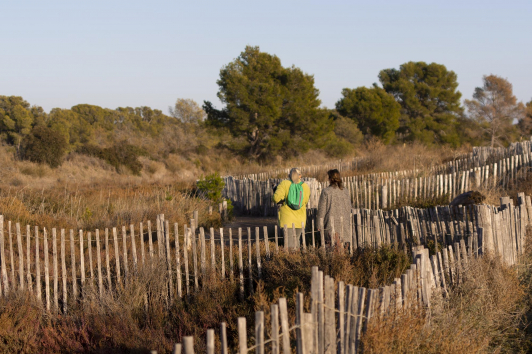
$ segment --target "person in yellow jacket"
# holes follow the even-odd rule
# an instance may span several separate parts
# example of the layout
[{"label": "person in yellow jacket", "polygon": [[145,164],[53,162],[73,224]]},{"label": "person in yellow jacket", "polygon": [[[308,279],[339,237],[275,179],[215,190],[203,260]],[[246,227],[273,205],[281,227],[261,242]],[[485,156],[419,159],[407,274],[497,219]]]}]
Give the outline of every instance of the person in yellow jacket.
[{"label": "person in yellow jacket", "polygon": [[[286,224],[287,227],[288,235],[284,235],[285,247],[292,248],[299,248],[300,240],[306,224],[306,207],[310,198],[310,187],[305,183],[302,184],[303,192],[303,202],[301,208],[297,210],[292,209],[286,202],[291,184],[301,182],[301,171],[297,168],[292,168],[290,172],[287,180],[283,180],[278,186],[274,194],[273,199],[276,204],[282,204],[278,213],[279,226],[282,230]],[[294,236],[291,228],[293,223],[295,226],[296,233]]]}]

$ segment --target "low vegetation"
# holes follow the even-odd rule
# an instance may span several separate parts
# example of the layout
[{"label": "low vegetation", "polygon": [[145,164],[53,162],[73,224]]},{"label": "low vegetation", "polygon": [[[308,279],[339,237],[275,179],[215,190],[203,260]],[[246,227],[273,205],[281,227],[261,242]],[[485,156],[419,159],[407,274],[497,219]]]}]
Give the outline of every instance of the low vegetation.
[{"label": "low vegetation", "polygon": [[[221,281],[216,275],[198,291],[187,299],[171,301],[164,295],[167,271],[164,264],[153,263],[139,268],[125,284],[111,293],[104,293],[102,298],[88,286],[84,300],[69,306],[67,314],[46,314],[35,299],[22,292],[15,292],[0,299],[0,352],[83,353],[95,352],[104,353],[148,353],[151,349],[163,353],[171,352],[172,345],[186,335],[194,335],[196,351],[205,351],[205,329],[218,327],[220,322],[227,322],[229,346],[237,344],[237,317],[244,316],[253,324],[254,311],[264,311],[266,315],[266,328],[269,332],[268,317],[270,305],[281,297],[287,297],[290,321],[295,317],[295,294],[302,291],[308,300],[310,292],[311,267],[315,265],[337,280],[360,286],[377,287],[387,284],[404,272],[410,263],[409,255],[388,248],[376,250],[369,249],[357,252],[352,256],[342,250],[279,253],[269,259],[263,258],[262,280],[255,284],[255,291],[241,299],[238,282]],[[509,268],[489,255],[471,262],[467,271],[459,284],[450,289],[450,296],[445,298],[433,297],[431,314],[421,309],[411,309],[403,315],[372,323],[362,340],[366,353],[455,353],[472,352],[525,353],[531,348],[526,321],[531,303],[530,291],[532,272],[528,265],[523,268]],[[248,338],[253,338],[253,329],[250,325]]]},{"label": "low vegetation", "polygon": [[532,307],[531,296],[532,291],[531,282],[532,270],[529,265],[531,253],[529,248],[522,261],[523,265],[516,268],[507,268],[499,259],[489,255],[476,259],[472,259],[460,283],[452,288],[447,298],[435,297],[432,302],[432,309],[429,313],[422,309],[411,309],[403,315],[374,322],[362,338],[365,353],[520,353],[528,353],[532,348],[532,342],[530,338],[529,319]]},{"label": "low vegetation", "polygon": [[384,248],[380,250],[368,250],[357,253],[352,257],[340,250],[326,253],[318,251],[279,253],[267,261],[263,250],[263,279],[255,284],[255,291],[241,300],[238,282],[221,281],[216,275],[203,288],[188,299],[170,301],[164,296],[167,270],[164,263],[154,263],[139,268],[122,287],[118,287],[113,293],[105,293],[102,298],[88,286],[84,300],[70,306],[67,314],[46,314],[35,299],[22,292],[15,292],[0,300],[0,352],[39,353],[64,353],[79,352],[148,353],[151,349],[163,353],[170,353],[173,343],[180,341],[183,335],[194,335],[198,352],[204,350],[204,337],[206,328],[217,328],[221,322],[227,322],[230,345],[235,345],[237,339],[236,318],[245,315],[252,324],[255,311],[269,309],[269,304],[282,296],[287,297],[290,311],[290,321],[294,321],[295,295],[299,290],[309,296],[310,288],[311,267],[316,264],[326,273],[340,280],[363,286],[376,286],[384,284],[401,274],[409,264],[407,256],[403,253]]}]

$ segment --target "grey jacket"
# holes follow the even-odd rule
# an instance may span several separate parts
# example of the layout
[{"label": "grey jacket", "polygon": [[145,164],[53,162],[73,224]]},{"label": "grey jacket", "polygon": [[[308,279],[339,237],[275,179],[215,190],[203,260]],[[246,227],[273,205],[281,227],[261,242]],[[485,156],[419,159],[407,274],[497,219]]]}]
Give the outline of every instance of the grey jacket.
[{"label": "grey jacket", "polygon": [[334,228],[339,237],[342,235],[341,219],[343,216],[343,242],[351,242],[349,230],[351,211],[352,207],[350,195],[348,189],[344,187],[343,191],[335,186],[329,186],[322,191],[319,202],[317,216],[317,222],[319,228],[319,220],[323,217],[326,234],[330,236],[332,227],[331,218],[334,218]]}]

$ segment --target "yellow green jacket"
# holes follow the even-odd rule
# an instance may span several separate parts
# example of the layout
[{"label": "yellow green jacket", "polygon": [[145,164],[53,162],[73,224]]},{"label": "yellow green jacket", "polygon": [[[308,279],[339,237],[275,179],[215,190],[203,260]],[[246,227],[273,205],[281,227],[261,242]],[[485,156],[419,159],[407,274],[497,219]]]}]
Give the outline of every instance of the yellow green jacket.
[{"label": "yellow green jacket", "polygon": [[282,206],[280,207],[278,215],[279,223],[279,227],[283,228],[285,224],[290,229],[294,223],[296,228],[301,228],[301,223],[306,224],[306,209],[310,196],[310,187],[305,183],[302,184],[303,192],[303,206],[298,210],[293,210],[285,202],[288,195],[289,189],[292,182],[289,180],[283,180],[278,186],[274,194],[273,199],[276,204],[283,202]]}]

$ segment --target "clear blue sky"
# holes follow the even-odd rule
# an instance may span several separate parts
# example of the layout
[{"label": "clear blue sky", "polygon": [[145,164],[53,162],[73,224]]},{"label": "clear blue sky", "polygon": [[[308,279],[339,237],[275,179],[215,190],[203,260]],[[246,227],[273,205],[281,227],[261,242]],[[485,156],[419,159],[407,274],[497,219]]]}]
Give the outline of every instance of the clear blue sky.
[{"label": "clear blue sky", "polygon": [[421,61],[441,63],[457,73],[463,98],[470,98],[476,86],[481,86],[481,76],[492,73],[506,78],[514,85],[514,92],[520,101],[532,100],[532,1],[466,1],[290,1],[94,1],[45,1],[3,0],[0,9],[0,95],[18,95],[48,111],[55,107],[67,108],[80,103],[88,103],[110,108],[122,106],[149,106],[167,111],[177,98],[191,98],[201,103],[207,99],[219,106],[216,81],[221,67],[239,55],[246,45],[257,45],[264,51],[279,56],[284,66],[295,65],[314,76],[324,106],[333,107],[345,87],[369,86],[378,80],[377,75],[381,69],[395,67],[407,61]]}]

